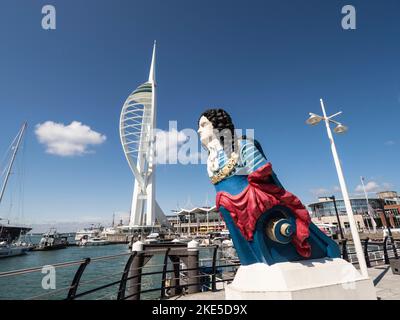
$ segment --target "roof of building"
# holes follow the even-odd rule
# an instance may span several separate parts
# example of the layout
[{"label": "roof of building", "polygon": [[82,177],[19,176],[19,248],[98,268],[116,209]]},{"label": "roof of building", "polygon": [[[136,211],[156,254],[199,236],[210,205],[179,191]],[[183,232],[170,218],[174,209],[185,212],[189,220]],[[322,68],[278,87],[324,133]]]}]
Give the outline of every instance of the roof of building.
[{"label": "roof of building", "polygon": [[[191,209],[186,209],[182,208],[179,210],[173,210],[174,214],[172,215],[182,215],[195,214],[199,214],[204,213],[204,214],[212,212],[217,212],[216,207],[217,206],[212,206],[214,207],[195,207]],[[170,214],[169,216],[171,216]]]}]

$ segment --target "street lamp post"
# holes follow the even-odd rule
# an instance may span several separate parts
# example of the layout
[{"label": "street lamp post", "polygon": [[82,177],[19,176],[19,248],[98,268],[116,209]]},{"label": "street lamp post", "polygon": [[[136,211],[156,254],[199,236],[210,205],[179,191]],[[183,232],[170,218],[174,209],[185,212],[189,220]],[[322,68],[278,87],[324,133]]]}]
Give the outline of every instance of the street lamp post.
[{"label": "street lamp post", "polygon": [[343,133],[348,130],[345,126],[340,123],[331,119],[343,112],[340,112],[328,117],[325,110],[324,104],[322,99],[320,99],[321,109],[322,107],[323,117],[310,112],[310,117],[306,122],[311,125],[315,125],[324,119],[325,123],[333,157],[336,168],[339,181],[347,213],[353,240],[357,257],[361,272],[363,276],[368,277],[368,272],[366,262],[354,217],[353,212],[346,185],[342,169],[338,155],[333,137],[330,126],[330,122],[336,124],[336,128],[334,130],[335,133]]}]

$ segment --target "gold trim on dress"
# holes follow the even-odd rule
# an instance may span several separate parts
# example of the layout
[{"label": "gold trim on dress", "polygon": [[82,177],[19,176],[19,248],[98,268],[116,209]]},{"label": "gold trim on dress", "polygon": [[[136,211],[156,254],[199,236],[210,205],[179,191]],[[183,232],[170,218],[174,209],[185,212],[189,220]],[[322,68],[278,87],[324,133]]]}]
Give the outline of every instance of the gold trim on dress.
[{"label": "gold trim on dress", "polygon": [[236,163],[237,165],[237,160],[233,157],[231,157],[222,169],[221,169],[215,174],[211,177],[211,180],[212,184],[216,184],[218,183],[230,175],[235,168]]}]

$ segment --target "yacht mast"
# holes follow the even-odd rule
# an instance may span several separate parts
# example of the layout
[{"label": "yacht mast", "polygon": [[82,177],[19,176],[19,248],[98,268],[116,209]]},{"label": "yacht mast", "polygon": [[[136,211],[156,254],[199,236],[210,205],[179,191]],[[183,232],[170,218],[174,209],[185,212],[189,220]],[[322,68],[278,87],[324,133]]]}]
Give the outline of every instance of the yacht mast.
[{"label": "yacht mast", "polygon": [[1,188],[0,195],[0,204],[4,195],[5,189],[7,185],[8,180],[11,172],[12,167],[14,162],[23,136],[27,126],[27,122],[24,122],[17,136],[18,137],[16,145],[11,146],[11,147],[13,150],[13,152],[11,160],[9,164],[5,178],[5,180]]}]

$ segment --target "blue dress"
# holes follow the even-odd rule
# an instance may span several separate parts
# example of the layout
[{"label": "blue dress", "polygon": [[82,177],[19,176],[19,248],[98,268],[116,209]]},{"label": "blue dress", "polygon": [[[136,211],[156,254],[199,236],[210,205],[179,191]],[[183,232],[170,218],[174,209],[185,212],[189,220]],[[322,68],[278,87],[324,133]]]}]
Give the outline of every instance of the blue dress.
[{"label": "blue dress", "polygon": [[[285,219],[295,231],[296,225],[294,213],[288,207],[282,206],[276,206],[266,211],[258,218],[254,232],[253,240],[249,241],[245,238],[239,229],[235,224],[230,212],[221,205],[220,212],[229,230],[234,245],[242,265],[247,265],[255,263],[265,263],[269,265],[279,262],[292,261],[298,261],[306,259],[297,252],[295,247],[291,242],[285,243],[279,242],[276,238],[272,239],[265,231],[271,224],[272,219],[278,219],[283,213]],[[216,192],[225,192],[233,196],[241,193],[249,184],[247,179],[250,174],[267,164],[268,162],[261,148],[257,148],[256,143],[249,139],[239,140],[239,158],[234,169],[228,177],[215,184]],[[321,231],[311,222],[309,226],[310,234],[308,242],[311,246],[311,256],[307,259],[314,259],[326,257],[335,258],[340,256],[340,251],[338,245]],[[221,149],[218,153],[218,164],[219,170],[223,168],[227,162],[228,158],[224,151]],[[274,173],[272,173],[270,182],[281,188],[284,188]]]}]

